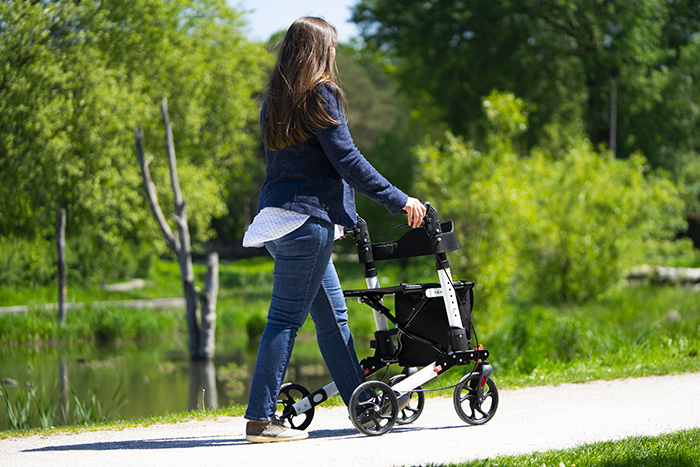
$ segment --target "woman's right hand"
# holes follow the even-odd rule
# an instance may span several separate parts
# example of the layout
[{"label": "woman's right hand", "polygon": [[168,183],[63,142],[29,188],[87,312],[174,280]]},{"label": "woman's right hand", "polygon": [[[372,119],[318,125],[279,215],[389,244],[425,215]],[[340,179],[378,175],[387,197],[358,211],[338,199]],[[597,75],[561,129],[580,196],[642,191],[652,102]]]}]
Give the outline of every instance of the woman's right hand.
[{"label": "woman's right hand", "polygon": [[409,196],[406,204],[403,209],[407,213],[408,219],[408,223],[411,227],[416,228],[420,227],[421,224],[426,212],[425,206],[417,199]]}]

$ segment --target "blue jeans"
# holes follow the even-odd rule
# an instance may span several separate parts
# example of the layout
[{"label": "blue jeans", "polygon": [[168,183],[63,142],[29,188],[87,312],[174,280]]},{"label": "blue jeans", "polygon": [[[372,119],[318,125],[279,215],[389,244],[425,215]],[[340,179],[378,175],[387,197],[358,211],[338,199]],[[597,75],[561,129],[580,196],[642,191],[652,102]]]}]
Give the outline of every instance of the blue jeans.
[{"label": "blue jeans", "polygon": [[277,240],[264,244],[274,258],[273,290],[266,326],[259,345],[255,369],[245,419],[267,422],[271,420],[277,408],[277,397],[287,369],[297,332],[310,313],[315,325],[318,344],[325,362],[344,402],[348,404],[354,389],[366,380],[357,358],[348,324],[347,310],[342,290],[331,256],[334,238],[334,226],[330,223],[311,216],[306,223],[296,230]]}]

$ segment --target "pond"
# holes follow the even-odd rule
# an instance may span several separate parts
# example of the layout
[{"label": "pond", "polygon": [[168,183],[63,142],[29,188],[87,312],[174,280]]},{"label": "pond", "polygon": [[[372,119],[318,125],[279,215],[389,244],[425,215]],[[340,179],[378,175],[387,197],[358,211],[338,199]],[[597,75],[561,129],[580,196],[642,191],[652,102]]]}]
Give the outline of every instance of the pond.
[{"label": "pond", "polygon": [[[191,362],[188,357],[186,337],[153,342],[127,343],[104,345],[86,343],[67,346],[53,346],[0,348],[0,377],[8,384],[7,397],[15,405],[18,397],[27,397],[31,386],[36,388],[33,406],[38,401],[56,408],[52,415],[52,426],[60,426],[62,422],[75,423],[78,410],[101,409],[103,413],[117,406],[117,418],[129,419],[206,408],[218,408],[247,403],[256,354],[256,345],[249,345],[246,336],[218,336],[214,362]],[[314,338],[300,335],[297,339],[286,379],[303,385],[313,391],[331,381]],[[0,396],[0,430],[8,430],[9,422],[6,405]],[[33,426],[40,426],[37,414],[35,409]],[[120,399],[126,400],[123,404],[118,404]]]}]

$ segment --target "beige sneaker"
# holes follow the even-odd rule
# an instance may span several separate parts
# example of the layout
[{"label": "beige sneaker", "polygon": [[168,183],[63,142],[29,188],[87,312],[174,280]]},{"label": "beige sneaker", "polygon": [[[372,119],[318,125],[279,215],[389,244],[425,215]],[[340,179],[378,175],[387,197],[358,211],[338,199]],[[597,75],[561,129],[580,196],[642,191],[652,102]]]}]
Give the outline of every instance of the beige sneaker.
[{"label": "beige sneaker", "polygon": [[257,443],[290,441],[306,439],[309,436],[307,432],[286,427],[281,421],[276,418],[268,422],[264,422],[248,421],[246,428],[246,441]]}]

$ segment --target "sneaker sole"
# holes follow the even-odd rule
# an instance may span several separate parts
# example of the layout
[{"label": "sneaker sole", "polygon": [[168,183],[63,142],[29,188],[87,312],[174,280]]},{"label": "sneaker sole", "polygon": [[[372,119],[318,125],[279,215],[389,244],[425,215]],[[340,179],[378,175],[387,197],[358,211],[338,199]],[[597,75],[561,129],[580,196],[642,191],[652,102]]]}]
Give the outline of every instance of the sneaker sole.
[{"label": "sneaker sole", "polygon": [[304,432],[303,434],[287,437],[273,437],[269,436],[247,435],[246,440],[250,442],[257,443],[281,442],[301,440],[308,438],[308,433]]}]

